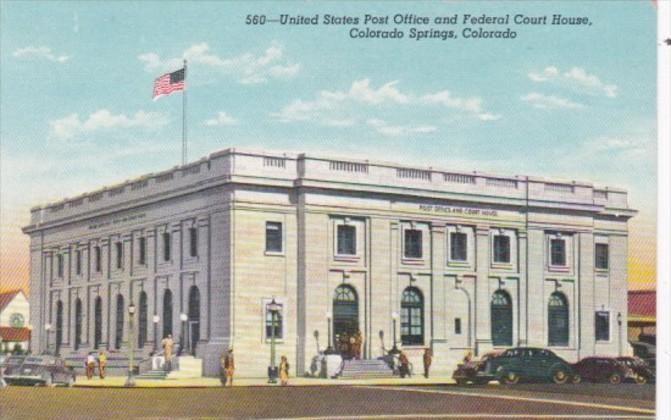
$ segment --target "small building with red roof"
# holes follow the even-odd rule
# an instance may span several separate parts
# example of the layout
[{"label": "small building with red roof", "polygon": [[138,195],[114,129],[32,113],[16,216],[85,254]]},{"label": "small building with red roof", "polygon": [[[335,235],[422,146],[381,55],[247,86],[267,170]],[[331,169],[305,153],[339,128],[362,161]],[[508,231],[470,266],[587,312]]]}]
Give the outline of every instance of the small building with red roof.
[{"label": "small building with red roof", "polygon": [[647,335],[656,335],[656,290],[630,290],[628,293],[628,339],[631,341],[639,341],[640,334]]},{"label": "small building with red roof", "polygon": [[20,289],[11,291],[0,293],[0,338],[1,340],[0,351],[5,352],[14,350],[17,345],[23,350],[28,350],[31,332],[29,325],[29,303],[25,293]]}]

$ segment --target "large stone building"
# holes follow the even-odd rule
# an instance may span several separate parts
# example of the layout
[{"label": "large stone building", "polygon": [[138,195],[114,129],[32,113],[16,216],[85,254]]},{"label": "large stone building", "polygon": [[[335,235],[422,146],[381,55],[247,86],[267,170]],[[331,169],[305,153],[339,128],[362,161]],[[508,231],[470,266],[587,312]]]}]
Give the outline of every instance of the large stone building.
[{"label": "large stone building", "polygon": [[397,343],[419,367],[424,347],[433,348],[435,370],[447,374],[468,350],[477,355],[494,348],[522,345],[548,347],[571,361],[587,355],[628,353],[626,325],[627,313],[627,220],[637,213],[628,207],[626,191],[579,182],[489,175],[302,154],[269,153],[227,149],[196,162],[31,210],[31,223],[23,229],[31,237],[31,319],[34,326],[34,348],[44,349],[50,333],[50,346],[63,354],[83,354],[94,347],[124,352],[128,344],[127,306],[132,302],[138,308],[135,344],[146,355],[164,334],[171,333],[179,340],[183,331],[180,314],[187,314],[191,347],[204,361],[205,374],[217,374],[219,354],[231,345],[235,348],[237,373],[246,376],[264,376],[270,355],[270,316],[266,306],[274,298],[281,306],[277,352],[288,356],[294,373],[304,374],[313,359],[330,341],[328,336],[362,331],[364,357],[377,358]]}]

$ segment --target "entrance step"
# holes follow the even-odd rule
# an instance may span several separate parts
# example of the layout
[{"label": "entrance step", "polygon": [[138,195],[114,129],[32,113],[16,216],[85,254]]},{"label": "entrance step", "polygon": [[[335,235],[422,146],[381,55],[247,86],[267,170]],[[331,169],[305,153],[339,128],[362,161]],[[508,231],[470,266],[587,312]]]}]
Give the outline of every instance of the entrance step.
[{"label": "entrance step", "polygon": [[176,369],[172,371],[167,375],[166,379],[189,378],[197,378],[202,377],[202,365],[203,367],[202,359],[191,356],[178,356],[177,359],[177,364]]},{"label": "entrance step", "polygon": [[162,369],[158,370],[151,370],[144,372],[139,375],[136,376],[137,379],[163,380],[167,378],[168,372]]},{"label": "entrance step", "polygon": [[364,360],[346,360],[343,364],[343,368],[340,373],[339,378],[346,379],[359,379],[382,378],[386,378],[394,376],[392,370],[384,360],[380,359],[368,359]]}]

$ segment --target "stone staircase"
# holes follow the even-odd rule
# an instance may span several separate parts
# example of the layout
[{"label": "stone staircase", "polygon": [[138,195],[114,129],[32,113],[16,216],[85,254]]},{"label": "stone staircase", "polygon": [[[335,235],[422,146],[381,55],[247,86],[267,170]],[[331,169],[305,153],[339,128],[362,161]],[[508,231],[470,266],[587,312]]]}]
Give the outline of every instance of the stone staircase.
[{"label": "stone staircase", "polygon": [[177,356],[173,362],[176,362],[173,370],[167,374],[166,379],[198,378],[202,377],[203,368],[203,363],[202,359],[190,356]]},{"label": "stone staircase", "polygon": [[343,363],[343,367],[338,377],[342,379],[360,379],[383,378],[393,377],[393,371],[385,361],[381,359],[372,359],[368,360],[345,360]]}]

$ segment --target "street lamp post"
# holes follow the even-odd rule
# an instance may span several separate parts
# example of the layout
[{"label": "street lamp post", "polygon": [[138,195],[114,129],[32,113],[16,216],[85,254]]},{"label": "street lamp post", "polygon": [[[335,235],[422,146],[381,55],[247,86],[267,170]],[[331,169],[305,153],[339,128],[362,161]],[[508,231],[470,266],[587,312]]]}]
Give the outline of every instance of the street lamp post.
[{"label": "street lamp post", "polygon": [[28,349],[28,354],[32,354],[32,338],[33,328],[32,324],[28,324],[27,327],[29,331]]},{"label": "street lamp post", "polygon": [[129,321],[129,357],[128,376],[126,381],[124,385],[126,387],[134,387],[135,385],[133,366],[134,364],[133,355],[134,357],[133,351],[134,333],[133,335],[134,325],[133,325],[135,310],[135,306],[132,302],[128,307]]},{"label": "street lamp post", "polygon": [[187,328],[186,322],[188,318],[187,314],[181,312],[180,316],[181,324],[182,324],[181,328],[180,347],[178,355],[181,356],[183,350],[187,343],[186,330],[186,326]]},{"label": "street lamp post", "polygon": [[276,316],[279,311],[281,307],[273,298],[271,302],[267,307],[271,314],[271,352],[270,365],[268,369],[268,376],[269,378],[268,383],[276,383],[277,374],[277,370],[275,362],[275,344]]},{"label": "street lamp post", "polygon": [[330,311],[326,313],[327,320],[328,334],[328,344],[327,348],[324,353],[326,355],[330,355],[335,353],[335,352],[332,345],[332,314]]},{"label": "street lamp post", "polygon": [[46,323],[44,327],[45,328],[46,336],[45,353],[48,354],[49,354],[49,338],[51,327],[52,327],[50,323]]},{"label": "street lamp post", "polygon": [[392,312],[393,328],[393,345],[391,350],[390,351],[391,354],[398,354],[401,352],[400,351],[397,346],[397,326],[397,322],[399,315],[397,312]]},{"label": "street lamp post", "polygon": [[620,312],[619,311],[617,315],[618,333],[618,355],[622,357],[622,350],[621,333],[622,327],[621,329],[622,323],[622,316]]},{"label": "street lamp post", "polygon": [[155,354],[157,350],[158,338],[158,324],[160,321],[160,317],[156,314],[155,314],[152,319],[154,328],[154,340],[153,351]]}]

